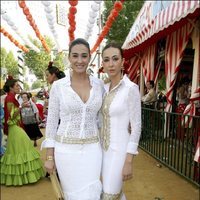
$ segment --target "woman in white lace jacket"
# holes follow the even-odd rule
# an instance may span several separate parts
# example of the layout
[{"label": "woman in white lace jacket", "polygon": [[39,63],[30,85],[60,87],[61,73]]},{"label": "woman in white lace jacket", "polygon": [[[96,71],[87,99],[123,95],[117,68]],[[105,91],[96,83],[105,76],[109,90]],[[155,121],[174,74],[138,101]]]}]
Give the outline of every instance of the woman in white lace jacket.
[{"label": "woman in white lace jacket", "polygon": [[[103,123],[102,124],[101,135],[103,150],[103,165],[102,169],[103,189],[102,200],[126,200],[125,196],[122,192],[123,181],[125,181],[132,178],[132,164],[134,155],[138,154],[137,150],[141,131],[141,104],[138,86],[129,80],[127,76],[122,74],[124,61],[121,47],[114,43],[111,43],[104,47],[102,54],[102,62],[104,70],[109,75],[110,82],[105,85],[105,93],[101,110]],[[131,133],[129,127],[129,126],[131,126]]]},{"label": "woman in white lace jacket", "polygon": [[42,147],[47,148],[45,166],[50,175],[56,168],[58,173],[62,188],[64,193],[65,199],[70,200],[99,200],[102,189],[100,178],[102,155],[101,146],[99,142],[99,136],[97,124],[97,116],[102,104],[103,88],[103,84],[98,79],[87,74],[86,72],[90,59],[90,50],[88,42],[83,39],[79,38],[71,42],[69,49],[69,60],[71,64],[72,71],[66,74],[66,77],[63,78],[54,82],[50,91],[49,104],[46,131],[46,138],[42,144]]}]

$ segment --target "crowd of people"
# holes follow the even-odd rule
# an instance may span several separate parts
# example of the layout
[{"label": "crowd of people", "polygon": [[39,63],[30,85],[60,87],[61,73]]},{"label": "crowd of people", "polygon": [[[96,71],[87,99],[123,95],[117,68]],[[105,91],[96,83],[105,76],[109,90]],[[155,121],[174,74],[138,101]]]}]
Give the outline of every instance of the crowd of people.
[{"label": "crowd of people", "polygon": [[[4,134],[8,134],[6,151],[1,157],[1,163],[2,167],[1,174],[1,184],[16,186],[36,182],[45,175],[45,171],[51,175],[55,171],[57,171],[64,195],[64,199],[87,200],[126,199],[125,195],[122,190],[124,181],[131,179],[133,175],[133,171],[132,167],[134,156],[138,154],[138,145],[140,137],[141,127],[141,101],[138,86],[129,80],[123,69],[124,60],[122,48],[117,43],[111,43],[105,46],[102,52],[102,65],[109,78],[109,82],[105,83],[101,80],[87,73],[87,69],[91,58],[89,42],[79,37],[70,43],[69,50],[69,61],[72,69],[65,74],[50,62],[46,72],[46,77],[47,81],[51,86],[49,94],[41,91],[34,98],[27,92],[20,92],[20,87],[18,81],[12,78],[8,78],[3,89],[7,94],[5,99],[4,110]],[[45,133],[45,138],[40,147],[46,149],[46,160],[43,168],[39,152],[33,147],[37,145],[36,141],[43,136],[40,130],[39,123],[44,122],[44,112],[47,117]],[[19,166],[22,170],[18,171]]]}]

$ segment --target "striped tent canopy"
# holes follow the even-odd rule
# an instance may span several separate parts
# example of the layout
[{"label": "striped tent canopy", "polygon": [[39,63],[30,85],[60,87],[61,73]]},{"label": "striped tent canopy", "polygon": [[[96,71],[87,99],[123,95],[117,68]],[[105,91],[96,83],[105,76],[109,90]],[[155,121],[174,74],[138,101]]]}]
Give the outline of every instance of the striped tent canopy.
[{"label": "striped tent canopy", "polygon": [[189,0],[187,1],[146,1],[143,6],[138,15],[122,47],[124,50],[124,55],[126,59],[129,59],[133,53],[139,52],[141,50],[157,41],[185,24],[189,21],[196,17],[200,16],[200,6],[198,0]]}]

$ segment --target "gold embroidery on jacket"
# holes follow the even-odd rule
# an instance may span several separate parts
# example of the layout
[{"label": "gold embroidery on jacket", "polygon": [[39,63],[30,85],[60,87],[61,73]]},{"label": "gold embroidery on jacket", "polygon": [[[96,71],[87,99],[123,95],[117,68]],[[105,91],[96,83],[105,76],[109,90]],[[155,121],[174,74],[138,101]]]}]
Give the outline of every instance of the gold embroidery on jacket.
[{"label": "gold embroidery on jacket", "polygon": [[118,86],[117,88],[110,92],[111,93],[106,94],[103,100],[103,105],[102,103],[101,111],[103,119],[103,122],[100,135],[101,135],[101,142],[104,150],[108,150],[110,143],[110,116],[109,112],[110,106],[119,88]]}]

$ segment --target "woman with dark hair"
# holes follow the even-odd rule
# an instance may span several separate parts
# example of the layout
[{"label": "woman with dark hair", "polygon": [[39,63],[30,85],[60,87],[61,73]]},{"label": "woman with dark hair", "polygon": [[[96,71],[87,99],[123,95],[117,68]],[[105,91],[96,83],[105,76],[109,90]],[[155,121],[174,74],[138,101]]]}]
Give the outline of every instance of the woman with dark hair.
[{"label": "woman with dark hair", "polygon": [[8,93],[5,99],[5,104],[4,108],[5,116],[4,130],[4,134],[8,135],[7,142],[7,147],[5,153],[1,158],[1,184],[5,184],[7,186],[18,186],[26,184],[33,183],[37,182],[40,178],[44,176],[44,171],[42,165],[42,161],[40,160],[40,156],[39,152],[35,150],[31,141],[25,132],[22,127],[23,127],[20,114],[21,109],[18,102],[15,97],[15,95],[20,93],[20,86],[17,80],[9,77],[4,86],[4,91]]},{"label": "woman with dark hair", "polygon": [[49,62],[48,68],[46,70],[46,78],[48,83],[51,84],[55,81],[57,80],[65,77],[65,73],[57,68],[56,66],[53,66],[53,62]]},{"label": "woman with dark hair", "polygon": [[[138,154],[137,150],[141,131],[141,105],[138,85],[130,81],[127,76],[123,74],[124,62],[123,53],[121,47],[114,43],[109,43],[102,51],[102,65],[105,71],[108,75],[110,80],[111,81],[104,85],[105,93],[101,110],[103,123],[101,129],[101,139],[103,150],[103,158],[102,175],[103,189],[102,200],[112,199],[125,200],[126,198],[122,191],[123,182],[132,178],[132,168],[134,155]],[[129,128],[130,125],[131,131]]]},{"label": "woman with dark hair", "polygon": [[100,178],[102,155],[101,147],[99,143],[99,136],[97,122],[98,113],[102,105],[103,83],[96,78],[91,76],[86,72],[90,59],[90,48],[88,42],[80,38],[71,42],[69,49],[69,60],[71,64],[72,71],[68,72],[65,78],[63,78],[54,82],[50,91],[48,115],[47,117],[46,138],[42,144],[43,148],[47,148],[45,166],[50,175],[56,168],[58,173],[62,188],[64,193],[65,199],[82,200],[100,200],[100,196],[102,188]]},{"label": "woman with dark hair", "polygon": [[24,127],[24,128],[30,139],[34,141],[34,146],[37,146],[37,144],[36,140],[41,139],[39,138],[43,137],[43,136],[40,130],[38,125],[40,120],[39,119],[39,112],[36,105],[30,100],[30,94],[26,92],[24,92],[21,94],[23,102],[22,103],[23,108],[21,108],[21,114]]}]

